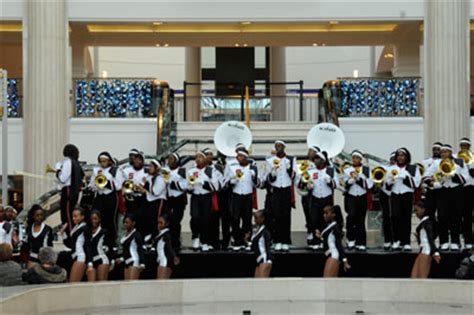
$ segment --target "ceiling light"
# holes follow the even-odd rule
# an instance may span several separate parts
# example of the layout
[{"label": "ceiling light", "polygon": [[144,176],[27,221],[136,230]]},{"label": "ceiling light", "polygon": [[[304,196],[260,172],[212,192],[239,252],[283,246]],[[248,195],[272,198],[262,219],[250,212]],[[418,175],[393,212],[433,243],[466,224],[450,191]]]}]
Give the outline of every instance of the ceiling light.
[{"label": "ceiling light", "polygon": [[243,46],[246,47],[247,47],[247,43],[244,43]]},{"label": "ceiling light", "polygon": [[161,25],[164,23],[162,22],[153,22],[153,25]]},{"label": "ceiling light", "polygon": [[237,43],[236,42],[234,46],[236,47],[239,47],[239,44]]},{"label": "ceiling light", "polygon": [[249,21],[245,21],[240,23],[243,25],[249,25],[252,23]]},{"label": "ceiling light", "polygon": [[384,58],[389,59],[394,58],[394,55],[391,53],[385,53],[384,56]]},{"label": "ceiling light", "polygon": [[165,42],[164,47],[168,47],[169,45],[170,44],[166,43]]},{"label": "ceiling light", "polygon": [[316,43],[311,44],[315,47],[317,47],[319,45]]},{"label": "ceiling light", "polygon": [[338,21],[332,20],[334,21],[329,21],[330,26],[331,25],[334,25],[339,24],[339,21]]},{"label": "ceiling light", "polygon": [[161,46],[158,42],[156,45],[156,47],[160,47]]}]

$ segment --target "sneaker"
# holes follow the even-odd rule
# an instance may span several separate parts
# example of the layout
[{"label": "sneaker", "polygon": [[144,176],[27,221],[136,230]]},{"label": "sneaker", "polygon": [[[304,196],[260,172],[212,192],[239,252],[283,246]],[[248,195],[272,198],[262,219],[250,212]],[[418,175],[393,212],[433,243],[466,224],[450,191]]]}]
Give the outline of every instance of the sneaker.
[{"label": "sneaker", "polygon": [[289,251],[289,245],[287,244],[283,244],[282,246],[282,250],[285,251]]},{"label": "sneaker", "polygon": [[385,250],[389,250],[392,246],[392,243],[390,242],[385,242],[383,245],[383,249]]},{"label": "sneaker", "polygon": [[233,245],[235,246],[232,246],[232,250],[235,251],[240,251],[242,247],[237,245]]},{"label": "sneaker", "polygon": [[312,241],[313,241],[314,237],[312,233],[307,233],[307,239],[306,237],[307,245],[311,245]]},{"label": "sneaker", "polygon": [[201,248],[202,252],[208,252],[210,250],[209,245],[205,244],[203,244]]},{"label": "sneaker", "polygon": [[471,250],[473,247],[473,245],[471,244],[465,244],[465,249],[467,250]]},{"label": "sneaker", "polygon": [[392,250],[399,250],[400,248],[400,242],[398,241],[394,242],[393,242],[392,246]]},{"label": "sneaker", "polygon": [[245,248],[246,251],[251,251],[252,249],[251,250],[251,245],[247,245]]},{"label": "sneaker", "polygon": [[193,250],[196,250],[200,248],[200,242],[199,238],[196,238],[192,240],[192,246]]},{"label": "sneaker", "polygon": [[323,245],[321,244],[315,244],[317,245],[313,245],[312,248],[314,250],[319,250],[323,248]]},{"label": "sneaker", "polygon": [[458,244],[454,243],[452,243],[450,247],[451,251],[458,251],[460,250],[460,246]]},{"label": "sneaker", "polygon": [[348,241],[347,245],[349,250],[351,250],[355,248],[355,241]]},{"label": "sneaker", "polygon": [[275,251],[281,251],[282,249],[282,243],[276,243],[275,247]]},{"label": "sneaker", "polygon": [[214,250],[214,247],[212,245],[208,245],[208,247],[210,251]]},{"label": "sneaker", "polygon": [[412,251],[412,247],[411,246],[407,244],[408,245],[404,245],[403,247],[403,251],[409,252]]},{"label": "sneaker", "polygon": [[443,251],[445,251],[449,250],[450,244],[448,243],[444,243],[442,244],[440,249]]},{"label": "sneaker", "polygon": [[366,251],[366,249],[367,251],[366,246],[362,245],[358,245],[356,249],[359,251]]}]

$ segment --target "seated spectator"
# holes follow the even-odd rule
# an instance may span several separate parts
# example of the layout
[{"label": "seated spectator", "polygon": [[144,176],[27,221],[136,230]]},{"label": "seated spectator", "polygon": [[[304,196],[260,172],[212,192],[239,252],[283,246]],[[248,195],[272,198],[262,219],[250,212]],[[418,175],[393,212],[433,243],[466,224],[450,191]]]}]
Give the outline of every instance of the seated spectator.
[{"label": "seated spectator", "polygon": [[39,263],[32,266],[23,277],[24,281],[30,284],[62,283],[67,281],[67,271],[56,264],[57,259],[57,255],[51,247],[44,247],[40,249],[38,257]]},{"label": "seated spectator", "polygon": [[7,243],[2,243],[4,244],[0,244],[0,286],[11,286],[20,285],[24,284],[22,280],[22,271],[21,266],[12,260],[12,249],[11,245]]},{"label": "seated spectator", "polygon": [[469,256],[471,257],[467,257],[462,260],[460,265],[455,274],[456,279],[470,280],[474,279],[474,253]]}]

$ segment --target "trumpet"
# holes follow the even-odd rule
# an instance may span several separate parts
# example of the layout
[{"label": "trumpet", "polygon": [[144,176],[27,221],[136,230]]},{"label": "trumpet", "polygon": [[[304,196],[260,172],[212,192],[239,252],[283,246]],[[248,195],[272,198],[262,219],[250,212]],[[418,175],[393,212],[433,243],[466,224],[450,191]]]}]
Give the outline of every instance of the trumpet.
[{"label": "trumpet", "polygon": [[371,173],[372,179],[375,184],[382,184],[385,180],[387,175],[387,171],[382,167],[380,166],[378,166],[374,168]]},{"label": "trumpet", "polygon": [[273,160],[273,167],[275,168],[279,168],[281,163],[281,160],[276,158]]},{"label": "trumpet", "polygon": [[236,172],[235,178],[240,181],[243,180],[244,176],[244,173],[241,171],[237,171],[239,172]]},{"label": "trumpet", "polygon": [[132,180],[128,180],[124,182],[123,186],[123,190],[125,194],[129,194],[133,193],[136,189],[135,185],[136,186]]},{"label": "trumpet", "polygon": [[45,167],[45,171],[46,175],[48,173],[55,173],[58,171],[54,168],[49,164],[48,163]]},{"label": "trumpet", "polygon": [[352,166],[352,164],[350,162],[346,161],[344,162],[339,166],[338,170],[340,174],[344,174],[344,171],[348,168]]},{"label": "trumpet", "polygon": [[312,179],[310,174],[307,171],[302,173],[302,181],[304,184],[308,184],[312,182]]},{"label": "trumpet", "polygon": [[164,169],[161,169],[160,171],[162,175],[165,182],[168,183],[170,181],[171,175],[169,171]]},{"label": "trumpet", "polygon": [[400,172],[396,169],[394,169],[391,171],[391,175],[393,179],[396,179],[398,177],[399,173]]},{"label": "trumpet", "polygon": [[350,175],[352,178],[356,178],[359,177],[362,173],[362,167],[355,167],[355,169],[353,172],[352,171]]},{"label": "trumpet", "polygon": [[473,157],[472,153],[468,150],[463,149],[461,150],[460,150],[458,154],[458,158],[460,158],[464,160],[464,161],[467,165],[471,165],[473,162]]},{"label": "trumpet", "polygon": [[101,174],[99,175],[97,175],[95,179],[95,184],[98,189],[102,189],[106,187],[108,183],[108,181],[105,175]]},{"label": "trumpet", "polygon": [[197,181],[197,176],[194,175],[190,175],[190,177],[189,175],[187,179],[188,183],[188,184],[193,185],[195,185]]},{"label": "trumpet", "polygon": [[308,160],[305,160],[297,162],[298,166],[298,168],[299,172],[303,174],[303,173],[307,172],[308,168],[309,170],[310,162]]}]

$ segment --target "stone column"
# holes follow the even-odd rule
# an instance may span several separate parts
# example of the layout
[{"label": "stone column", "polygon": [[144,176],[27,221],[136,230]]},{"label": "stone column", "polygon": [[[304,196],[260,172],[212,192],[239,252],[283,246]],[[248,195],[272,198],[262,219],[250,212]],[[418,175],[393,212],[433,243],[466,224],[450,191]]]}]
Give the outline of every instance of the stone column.
[{"label": "stone column", "polygon": [[[25,1],[25,12],[23,21],[24,33],[24,55],[26,67],[24,67],[24,155],[25,171],[34,174],[43,175],[46,163],[53,164],[62,158],[62,148],[69,140],[69,125],[68,118],[70,111],[70,105],[68,101],[67,78],[68,25],[66,0],[39,0],[37,1]],[[24,185],[25,193],[25,205],[27,205],[43,193],[54,187],[52,182],[48,180],[25,177]]]},{"label": "stone column", "polygon": [[[185,81],[193,83],[201,82],[201,47],[185,47]],[[200,121],[201,110],[200,106],[201,86],[189,86],[189,84],[186,88],[186,121]]]},{"label": "stone column", "polygon": [[429,148],[434,141],[439,141],[450,144],[456,147],[460,138],[465,136],[470,137],[470,80],[469,76],[470,62],[469,46],[470,40],[469,1],[463,0],[439,0],[435,1],[427,0],[425,4],[424,39],[424,114],[425,153],[430,152]]},{"label": "stone column", "polygon": [[394,65],[392,69],[392,75],[395,77],[403,77],[420,76],[420,45],[418,41],[404,41],[404,42],[396,44],[394,50]]},{"label": "stone column", "polygon": [[[286,82],[286,47],[270,47],[270,82]],[[271,85],[270,94],[271,92],[271,99],[272,121],[287,121],[286,94],[286,85]]]}]

